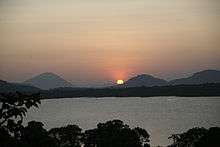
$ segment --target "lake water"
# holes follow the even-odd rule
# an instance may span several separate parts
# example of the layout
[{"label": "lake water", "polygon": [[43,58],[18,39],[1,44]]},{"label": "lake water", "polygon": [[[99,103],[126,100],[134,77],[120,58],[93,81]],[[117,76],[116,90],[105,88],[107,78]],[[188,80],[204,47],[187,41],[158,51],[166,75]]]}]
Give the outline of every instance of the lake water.
[{"label": "lake water", "polygon": [[27,118],[25,118],[25,122],[33,120],[41,121],[45,124],[45,128],[49,129],[53,127],[58,127],[70,124],[76,124],[85,129],[90,129],[95,128],[97,123],[115,119],[119,119],[123,121],[131,127],[139,126],[147,130],[151,136],[151,145],[166,145],[170,143],[168,136],[174,133],[179,133],[187,130],[193,127],[204,127],[208,128],[214,126],[220,126],[220,97],[206,97],[188,98],[182,97],[151,97],[149,98],[74,98],[43,100],[39,109],[35,108],[28,112]]}]

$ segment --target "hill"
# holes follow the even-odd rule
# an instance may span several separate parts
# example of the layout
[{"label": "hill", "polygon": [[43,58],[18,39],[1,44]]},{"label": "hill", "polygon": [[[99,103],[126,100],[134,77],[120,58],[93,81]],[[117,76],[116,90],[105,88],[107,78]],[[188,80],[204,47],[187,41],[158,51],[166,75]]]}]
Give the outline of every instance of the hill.
[{"label": "hill", "polygon": [[46,90],[55,88],[64,87],[72,87],[73,85],[69,82],[65,80],[59,76],[53,73],[47,72],[48,73],[43,73],[32,78],[23,82],[26,84],[28,84],[39,88],[42,89]]},{"label": "hill", "polygon": [[35,87],[23,84],[15,83],[11,83],[1,80],[0,81],[0,93],[6,93],[20,91],[18,92],[31,93],[35,93],[40,91],[40,89]]},{"label": "hill", "polygon": [[147,87],[158,86],[162,86],[167,85],[167,81],[162,79],[157,78],[150,75],[144,74],[136,76],[132,78],[131,78],[128,80],[122,85],[118,85],[117,87],[140,87],[144,86]]},{"label": "hill", "polygon": [[199,72],[195,73],[191,76],[186,78],[182,78],[170,81],[169,84],[172,85],[184,85],[182,84],[187,85],[197,84],[214,83],[220,83],[220,71],[216,70],[206,70]]}]

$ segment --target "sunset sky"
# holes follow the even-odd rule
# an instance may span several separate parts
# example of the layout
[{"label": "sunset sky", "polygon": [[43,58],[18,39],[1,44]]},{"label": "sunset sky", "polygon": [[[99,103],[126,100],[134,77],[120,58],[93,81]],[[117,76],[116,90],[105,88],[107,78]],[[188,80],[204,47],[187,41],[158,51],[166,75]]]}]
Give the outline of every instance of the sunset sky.
[{"label": "sunset sky", "polygon": [[73,83],[79,84],[104,83],[118,79],[127,79],[137,74],[146,73],[161,77],[167,79],[172,79],[190,74],[194,72],[206,69],[220,69],[220,0],[0,0],[0,79],[4,80],[20,82],[25,80],[35,75],[45,72],[53,72],[61,76]]}]

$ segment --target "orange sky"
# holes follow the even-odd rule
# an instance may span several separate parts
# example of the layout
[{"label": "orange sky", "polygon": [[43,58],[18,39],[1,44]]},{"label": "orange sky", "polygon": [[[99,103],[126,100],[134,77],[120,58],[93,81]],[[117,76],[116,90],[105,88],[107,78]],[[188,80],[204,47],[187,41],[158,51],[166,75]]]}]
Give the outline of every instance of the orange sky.
[{"label": "orange sky", "polygon": [[0,0],[0,32],[1,36],[0,43],[0,79],[12,81],[22,81],[37,74],[48,71],[56,73],[64,77],[68,80],[74,83],[101,83],[111,81],[118,79],[126,79],[136,74],[145,73],[153,74],[162,78],[171,79],[181,76],[185,74],[209,68],[214,69],[220,69],[220,44],[219,40],[220,34],[220,0],[126,0],[36,0]]}]

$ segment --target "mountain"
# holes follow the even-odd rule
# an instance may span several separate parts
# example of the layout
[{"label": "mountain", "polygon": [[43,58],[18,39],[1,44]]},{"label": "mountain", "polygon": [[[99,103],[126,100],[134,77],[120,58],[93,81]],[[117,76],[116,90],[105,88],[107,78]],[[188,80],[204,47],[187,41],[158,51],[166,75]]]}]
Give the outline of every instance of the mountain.
[{"label": "mountain", "polygon": [[36,93],[40,91],[40,89],[32,86],[22,84],[16,83],[10,83],[6,81],[0,80],[0,93],[6,93],[19,91],[20,92],[25,92]]},{"label": "mountain", "polygon": [[220,83],[220,71],[216,70],[206,70],[199,72],[195,73],[191,76],[186,78],[182,78],[170,81],[169,84],[172,85],[179,85],[183,84],[188,85],[197,84],[214,83]]},{"label": "mountain", "polygon": [[175,85],[193,85],[211,83],[220,83],[220,71],[216,70],[205,70],[193,74],[192,76],[185,78],[176,79],[168,82],[165,80],[154,77],[150,75],[145,74],[139,75],[130,79],[127,81],[122,85],[119,85],[113,86],[117,88],[118,87],[122,88],[125,87],[139,87],[143,86],[148,87],[156,86]]},{"label": "mountain", "polygon": [[163,86],[167,84],[167,81],[166,81],[162,79],[157,78],[150,75],[144,74],[140,75],[139,75],[130,79],[127,81],[122,85],[117,85],[120,87],[139,87],[143,86],[147,87],[158,86]]},{"label": "mountain", "polygon": [[69,82],[65,80],[59,76],[53,73],[47,72],[48,73],[43,73],[34,77],[30,79],[25,81],[24,83],[27,84],[32,85],[41,89],[47,90],[50,89],[62,87],[72,87],[73,85]]},{"label": "mountain", "polygon": [[7,84],[7,82],[2,80],[0,80],[0,86],[5,86],[3,85]]}]

